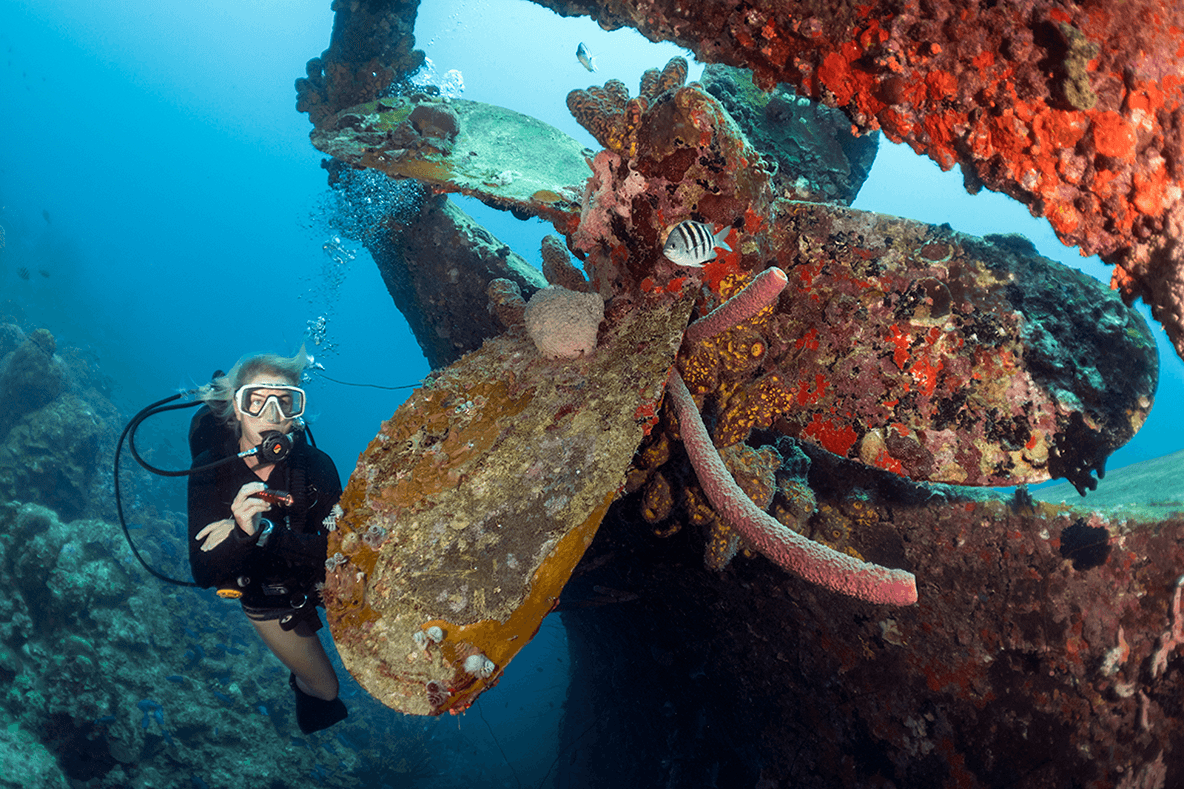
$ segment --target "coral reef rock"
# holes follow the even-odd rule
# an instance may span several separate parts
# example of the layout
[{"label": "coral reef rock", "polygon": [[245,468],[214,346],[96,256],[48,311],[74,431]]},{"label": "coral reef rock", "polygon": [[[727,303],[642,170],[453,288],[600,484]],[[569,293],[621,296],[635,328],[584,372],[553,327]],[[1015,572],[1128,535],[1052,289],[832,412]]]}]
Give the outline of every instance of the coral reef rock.
[{"label": "coral reef rock", "polygon": [[38,329],[30,334],[9,356],[4,357],[0,375],[0,437],[22,416],[49,404],[64,390],[66,382],[66,373],[60,360],[54,357],[58,346],[51,332],[45,329]]},{"label": "coral reef rock", "polygon": [[[359,769],[360,754],[335,742],[332,751],[315,742],[299,740],[286,670],[262,643],[242,616],[209,595],[168,587],[149,577],[133,557],[118,525],[87,517],[66,523],[52,510],[37,504],[0,501],[0,581],[6,592],[0,599],[0,768],[0,785],[17,787],[154,786],[164,789],[272,785],[279,775],[302,781],[318,770],[317,763],[338,765],[317,782],[333,788],[358,785],[349,774]],[[184,572],[185,516],[175,513],[141,531],[140,547],[156,566],[176,575]],[[346,722],[338,732],[354,739],[363,728]],[[250,759],[226,758],[230,752],[252,754]]]},{"label": "coral reef rock", "polygon": [[[0,786],[16,789],[69,789],[69,785],[53,754],[33,736],[20,728],[19,724],[0,715],[0,777]],[[10,783],[9,776],[19,779]]]},{"label": "coral reef rock", "polygon": [[0,447],[0,499],[9,500],[21,498],[51,506],[70,519],[83,512],[90,499],[90,486],[94,479],[100,457],[99,446],[102,429],[93,410],[78,397],[66,394],[44,407],[24,416],[10,431]]},{"label": "coral reef rock", "polygon": [[112,381],[99,373],[93,359],[75,348],[58,347],[52,333],[42,328],[27,335],[13,324],[0,325],[0,335],[17,346],[0,361],[0,501],[14,500],[35,502],[53,507],[66,518],[75,518],[89,511],[114,514],[109,482],[95,471],[111,465],[121,417],[108,398]]}]

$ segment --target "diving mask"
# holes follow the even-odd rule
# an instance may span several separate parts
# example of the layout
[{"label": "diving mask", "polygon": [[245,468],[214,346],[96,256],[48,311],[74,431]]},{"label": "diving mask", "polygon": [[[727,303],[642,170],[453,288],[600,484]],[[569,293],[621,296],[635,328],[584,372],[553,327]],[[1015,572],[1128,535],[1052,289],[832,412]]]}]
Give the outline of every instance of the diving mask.
[{"label": "diving mask", "polygon": [[[259,418],[271,404],[279,416],[285,419],[296,419],[304,413],[306,399],[304,390],[294,385],[272,383],[260,383],[241,386],[235,393],[235,403],[242,413]],[[274,419],[268,421],[279,421]]]}]

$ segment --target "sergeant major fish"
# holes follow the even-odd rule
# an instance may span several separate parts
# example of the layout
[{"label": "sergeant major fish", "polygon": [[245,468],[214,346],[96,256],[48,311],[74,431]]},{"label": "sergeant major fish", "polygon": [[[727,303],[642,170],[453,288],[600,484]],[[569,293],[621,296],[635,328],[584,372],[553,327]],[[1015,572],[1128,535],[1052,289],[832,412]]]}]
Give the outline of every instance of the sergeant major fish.
[{"label": "sergeant major fish", "polygon": [[590,72],[596,72],[597,68],[595,64],[595,59],[589,52],[581,41],[577,47],[576,56],[579,62]]},{"label": "sergeant major fish", "polygon": [[726,225],[717,233],[712,231],[714,226],[691,220],[685,220],[677,225],[670,231],[663,249],[664,255],[673,262],[683,266],[700,267],[717,256],[715,251],[717,247],[732,251],[724,240],[733,227]]}]

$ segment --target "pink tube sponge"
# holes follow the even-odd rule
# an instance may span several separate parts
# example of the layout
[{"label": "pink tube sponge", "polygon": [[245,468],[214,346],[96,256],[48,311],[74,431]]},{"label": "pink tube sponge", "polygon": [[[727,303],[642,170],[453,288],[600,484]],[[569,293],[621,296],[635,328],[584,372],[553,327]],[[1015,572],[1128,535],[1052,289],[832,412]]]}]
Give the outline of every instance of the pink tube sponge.
[{"label": "pink tube sponge", "polygon": [[548,358],[575,358],[589,354],[595,349],[599,325],[604,316],[604,303],[600,296],[594,293],[580,293],[558,286],[550,286],[536,292],[527,303],[524,316],[527,331],[541,354]]},{"label": "pink tube sponge", "polygon": [[677,414],[683,443],[704,492],[718,514],[743,537],[747,544],[783,568],[806,580],[831,590],[877,604],[910,605],[918,602],[915,577],[906,571],[886,568],[862,561],[809,539],[789,529],[753,503],[734,480],[722,461],[707,431],[695,402],[677,370],[673,370],[667,389]]},{"label": "pink tube sponge", "polygon": [[775,301],[788,282],[786,273],[778,267],[771,267],[760,273],[743,289],[711,313],[689,325],[685,334],[686,340],[692,343],[702,341],[730,328],[751,317]]}]

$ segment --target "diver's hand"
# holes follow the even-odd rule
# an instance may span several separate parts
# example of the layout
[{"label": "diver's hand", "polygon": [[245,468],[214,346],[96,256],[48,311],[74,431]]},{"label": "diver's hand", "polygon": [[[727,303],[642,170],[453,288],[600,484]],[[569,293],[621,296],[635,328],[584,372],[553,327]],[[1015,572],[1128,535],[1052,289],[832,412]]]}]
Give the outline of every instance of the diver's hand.
[{"label": "diver's hand", "polygon": [[266,485],[262,482],[248,482],[241,487],[231,506],[232,513],[239,528],[248,535],[254,535],[258,530],[258,526],[262,513],[270,509],[272,505],[264,499],[255,497],[251,495],[266,489]]},{"label": "diver's hand", "polygon": [[202,542],[200,549],[204,552],[211,551],[227,538],[235,526],[235,521],[229,518],[214,522],[205,527],[196,534],[195,539]]}]

